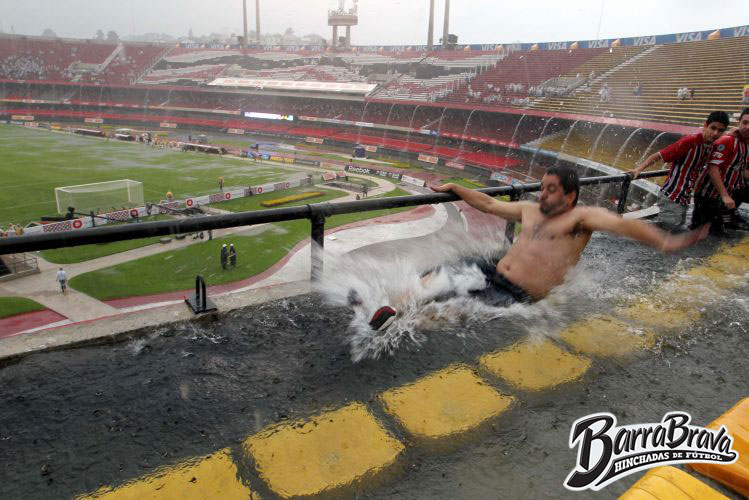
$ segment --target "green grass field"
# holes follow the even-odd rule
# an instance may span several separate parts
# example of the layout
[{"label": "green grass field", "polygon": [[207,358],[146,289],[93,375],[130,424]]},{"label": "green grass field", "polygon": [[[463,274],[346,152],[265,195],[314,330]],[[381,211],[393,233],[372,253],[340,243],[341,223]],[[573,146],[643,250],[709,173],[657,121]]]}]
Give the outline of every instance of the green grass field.
[{"label": "green grass field", "polygon": [[18,297],[0,297],[0,319],[29,312],[31,312],[45,309],[45,307],[30,299]]},{"label": "green grass field", "polygon": [[[187,247],[150,256],[76,276],[70,282],[70,286],[100,300],[106,300],[189,289],[193,287],[196,274],[202,274],[208,285],[214,285],[233,282],[253,276],[267,269],[287,254],[296,244],[310,236],[310,223],[305,219],[272,224],[249,230],[246,235],[239,234],[193,244]],[[339,215],[326,220],[326,229],[331,229],[349,223],[403,211],[410,208],[400,208]],[[220,250],[223,243],[233,243],[237,249],[238,255],[237,267],[223,270],[220,265]],[[316,202],[328,201],[346,193],[331,191],[325,197],[315,198]],[[388,193],[383,197],[402,196],[409,194],[399,188]],[[242,199],[260,202],[259,198],[273,193]],[[303,201],[283,206],[303,205]]]},{"label": "green grass field", "polygon": [[[158,243],[161,237],[152,237],[143,239],[127,240],[102,244],[94,244],[46,250],[41,252],[41,256],[48,261],[57,264],[66,264],[77,263],[114,254],[149,245]],[[173,217],[166,215],[158,215],[141,219],[142,222],[147,222],[173,219]]]},{"label": "green grass field", "polygon": [[104,140],[0,124],[0,177],[3,187],[0,191],[0,226],[15,223],[24,224],[45,215],[57,214],[54,187],[66,186],[123,179],[132,179],[143,183],[145,199],[151,201],[163,199],[167,191],[171,191],[177,199],[216,192],[218,176],[224,177],[226,187],[256,185],[299,177],[308,173],[289,165],[279,166],[250,162],[236,158],[190,153],[174,152],[131,143]]},{"label": "green grass field", "polygon": [[[234,158],[161,150],[138,144],[111,141],[4,125],[0,130],[0,176],[4,181],[0,197],[0,227],[12,223],[22,223],[56,213],[54,187],[130,178],[144,183],[145,200],[160,200],[168,190],[178,199],[217,191],[217,178],[223,176],[226,187],[254,185],[306,177],[309,170],[292,166],[250,162]],[[196,274],[202,274],[210,285],[233,282],[258,274],[275,263],[300,241],[309,238],[310,226],[306,219],[252,228],[237,234],[209,241],[203,241],[178,250],[172,250],[77,276],[70,283],[72,287],[101,300],[165,292],[192,288]],[[42,257],[54,263],[69,264],[114,254],[158,242],[158,237],[136,240],[45,251]],[[312,189],[325,192],[324,196],[312,200],[282,205],[289,206],[325,202],[347,194],[313,185],[277,193],[273,192],[217,204],[219,208],[231,211],[263,210],[262,201]],[[335,216],[326,220],[326,229],[362,220],[407,210],[401,208]],[[239,251],[238,267],[222,270],[219,261],[221,244],[233,242]],[[17,314],[34,305],[15,303],[2,309]],[[397,189],[383,196],[389,197],[407,195],[405,191]],[[372,187],[377,184],[369,178],[360,182]]]}]

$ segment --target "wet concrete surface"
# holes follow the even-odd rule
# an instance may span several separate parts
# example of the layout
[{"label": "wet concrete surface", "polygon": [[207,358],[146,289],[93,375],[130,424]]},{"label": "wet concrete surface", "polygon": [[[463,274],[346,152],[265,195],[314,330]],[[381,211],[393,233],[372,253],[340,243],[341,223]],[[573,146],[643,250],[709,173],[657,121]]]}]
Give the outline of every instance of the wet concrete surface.
[{"label": "wet concrete surface", "polygon": [[[425,333],[423,346],[403,345],[394,356],[352,364],[345,341],[351,313],[310,294],[253,306],[198,321],[182,321],[166,327],[156,327],[122,342],[31,355],[0,367],[0,444],[1,497],[11,498],[69,497],[142,476],[160,465],[175,463],[229,446],[238,454],[240,440],[271,424],[304,417],[354,401],[364,402],[408,448],[398,469],[377,487],[367,487],[346,494],[375,498],[432,498],[613,497],[624,491],[639,475],[627,477],[598,493],[570,493],[561,484],[573,466],[577,451],[567,448],[570,426],[576,418],[593,412],[612,411],[623,423],[656,422],[669,410],[687,410],[696,424],[707,424],[747,394],[748,324],[744,287],[727,298],[709,306],[699,323],[670,337],[653,350],[640,353],[633,361],[597,361],[582,380],[540,394],[518,391],[483,373],[497,390],[515,395],[520,403],[486,427],[434,449],[417,444],[383,412],[375,397],[383,390],[405,384],[455,362],[474,364],[479,355],[511,344],[527,335],[529,325],[517,318],[495,320],[482,324],[464,324]],[[718,242],[706,241],[680,255],[663,255],[618,238],[594,237],[582,262],[587,281],[597,283],[556,316],[542,318],[545,328],[560,327],[578,317],[610,310],[621,296],[646,290],[679,266],[689,265],[714,251]],[[240,474],[263,498],[274,496],[249,464]]]}]

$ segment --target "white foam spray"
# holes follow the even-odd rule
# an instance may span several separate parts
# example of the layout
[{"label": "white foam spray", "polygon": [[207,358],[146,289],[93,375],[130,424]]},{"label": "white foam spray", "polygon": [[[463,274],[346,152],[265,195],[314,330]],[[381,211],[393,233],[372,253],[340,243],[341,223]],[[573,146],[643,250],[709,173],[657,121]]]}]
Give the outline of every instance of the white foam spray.
[{"label": "white foam spray", "polygon": [[[391,355],[400,348],[420,348],[426,339],[425,331],[447,335],[468,336],[475,330],[472,325],[502,318],[519,321],[526,327],[532,339],[540,339],[556,334],[569,316],[567,307],[584,301],[580,299],[601,293],[600,279],[589,276],[584,266],[572,270],[568,281],[556,289],[544,300],[531,304],[515,304],[509,307],[493,307],[469,295],[469,291],[485,288],[485,277],[476,266],[443,266],[427,280],[420,279],[424,272],[466,256],[491,257],[503,254],[509,246],[503,234],[495,228],[468,233],[460,228],[449,228],[424,238],[399,243],[404,247],[394,258],[378,256],[374,251],[337,255],[325,252],[323,276],[316,288],[330,303],[351,308],[354,313],[345,342],[350,345],[352,361],[357,362],[366,358],[376,359],[385,354]],[[398,316],[390,327],[382,332],[372,330],[368,323],[375,311],[384,304],[398,309]],[[362,304],[352,307],[349,301],[351,290],[355,290]],[[446,300],[431,301],[451,291],[452,297]],[[492,322],[493,328],[501,328],[502,323]],[[492,330],[491,335],[502,334]]]}]

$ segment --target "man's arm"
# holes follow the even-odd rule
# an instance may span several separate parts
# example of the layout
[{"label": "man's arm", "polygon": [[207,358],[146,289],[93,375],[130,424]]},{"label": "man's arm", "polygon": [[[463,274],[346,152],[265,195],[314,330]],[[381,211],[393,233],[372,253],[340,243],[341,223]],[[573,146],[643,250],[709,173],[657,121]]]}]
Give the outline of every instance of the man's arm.
[{"label": "man's arm", "polygon": [[691,245],[702,239],[707,235],[708,225],[687,233],[676,235],[672,235],[661,230],[652,225],[633,219],[625,219],[616,214],[602,208],[581,208],[583,214],[581,222],[584,228],[590,231],[603,231],[623,236],[641,242],[666,253],[678,251]]},{"label": "man's arm", "polygon": [[723,203],[728,209],[732,209],[736,206],[734,201],[728,192],[724,184],[723,179],[718,165],[711,163],[708,168],[708,173],[711,181],[721,197]]},{"label": "man's arm", "polygon": [[460,198],[471,206],[483,212],[499,216],[509,221],[520,221],[522,217],[522,209],[528,202],[506,202],[498,200],[480,192],[451,183],[440,186],[429,186],[434,192],[452,192],[458,195]]},{"label": "man's arm", "polygon": [[635,179],[641,174],[643,170],[644,170],[655,163],[663,160],[662,156],[661,156],[660,152],[656,152],[643,161],[641,164],[631,171],[631,173]]}]

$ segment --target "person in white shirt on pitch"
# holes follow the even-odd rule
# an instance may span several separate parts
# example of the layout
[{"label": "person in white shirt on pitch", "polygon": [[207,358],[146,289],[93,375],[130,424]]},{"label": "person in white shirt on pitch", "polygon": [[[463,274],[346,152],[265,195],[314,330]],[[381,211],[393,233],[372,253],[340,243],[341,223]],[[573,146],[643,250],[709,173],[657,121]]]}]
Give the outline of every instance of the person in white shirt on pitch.
[{"label": "person in white shirt on pitch", "polygon": [[56,281],[58,281],[60,285],[62,293],[65,294],[66,290],[68,277],[67,274],[62,267],[61,267],[57,273],[56,276]]}]

